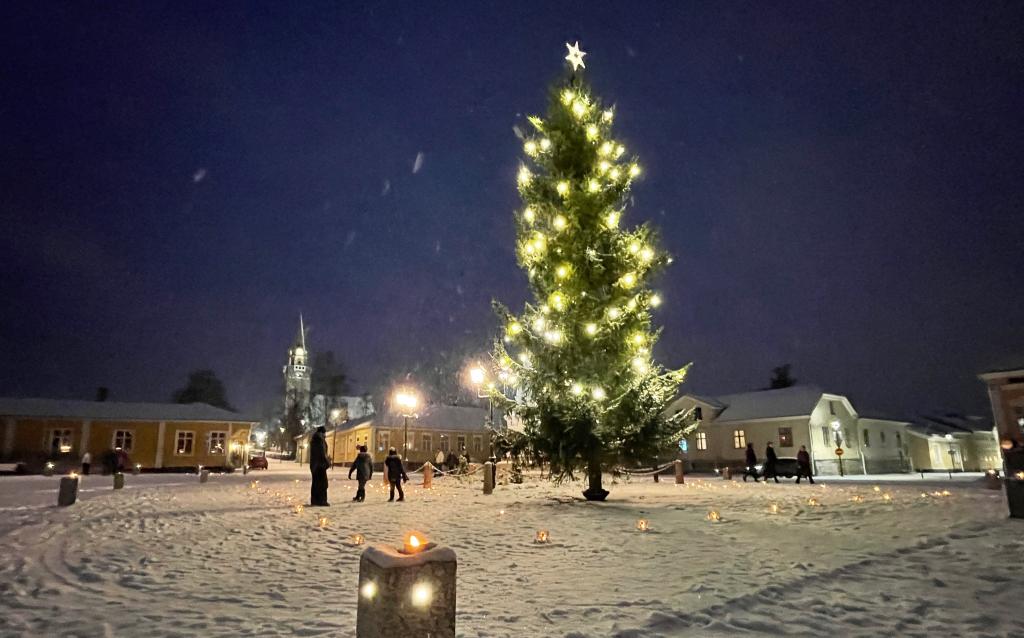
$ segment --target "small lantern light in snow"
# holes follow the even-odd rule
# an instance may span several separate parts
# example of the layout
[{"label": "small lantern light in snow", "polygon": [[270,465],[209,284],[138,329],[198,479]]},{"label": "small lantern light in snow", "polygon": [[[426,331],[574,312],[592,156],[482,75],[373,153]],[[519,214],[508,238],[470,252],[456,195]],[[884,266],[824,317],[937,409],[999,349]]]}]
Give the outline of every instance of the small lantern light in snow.
[{"label": "small lantern light in snow", "polygon": [[889,493],[884,493],[882,496],[883,500],[887,502],[891,502],[892,500],[892,495]]},{"label": "small lantern light in snow", "polygon": [[1014,476],[1018,480],[1024,481],[1024,471],[1017,471]]},{"label": "small lantern light in snow", "polygon": [[402,552],[406,554],[414,554],[419,552],[426,548],[427,542],[423,534],[416,532],[409,532],[404,539]]},{"label": "small lantern light in snow", "polygon": [[499,516],[504,516],[505,512],[504,508],[498,511]]},{"label": "small lantern light in snow", "polygon": [[946,490],[942,490],[941,495],[944,497],[948,497],[952,495],[950,491]]},{"label": "small lantern light in snow", "polygon": [[69,475],[70,478],[75,479],[79,476],[77,472],[72,471]]},{"label": "small lantern light in snow", "polygon": [[807,502],[808,506],[814,507],[819,506],[819,502],[814,498],[809,498]]},{"label": "small lantern light in snow", "polygon": [[778,504],[773,502],[770,506],[770,512],[773,514],[777,514],[780,512],[780,508]]},{"label": "small lantern light in snow", "polygon": [[376,584],[372,581],[367,581],[360,587],[360,595],[364,598],[368,600],[373,599],[377,593],[377,588]]},{"label": "small lantern light in snow", "polygon": [[864,497],[860,495],[855,495],[849,499],[851,500],[849,501],[856,503],[860,503],[864,501]]},{"label": "small lantern light in snow", "polygon": [[47,462],[45,465],[46,469],[51,470],[52,470],[55,468],[55,464],[52,462]]},{"label": "small lantern light in snow", "polygon": [[924,492],[923,491],[920,495],[920,498],[925,499],[929,498],[928,497],[928,494]]},{"label": "small lantern light in snow", "polygon": [[707,513],[706,520],[713,522],[717,522],[721,521],[721,516],[717,510],[712,510]]},{"label": "small lantern light in snow", "polygon": [[550,542],[550,536],[548,530],[538,530],[535,535],[534,542],[540,544],[545,544]]},{"label": "small lantern light in snow", "polygon": [[349,540],[351,545],[361,545],[365,543],[365,538],[363,534],[357,534],[352,535]]},{"label": "small lantern light in snow", "polygon": [[412,603],[418,607],[425,607],[429,605],[432,599],[433,589],[428,582],[418,582],[412,587],[411,595]]},{"label": "small lantern light in snow", "polygon": [[328,527],[329,523],[329,521],[327,517],[322,516],[318,518],[318,524],[319,528],[324,529]]},{"label": "small lantern light in snow", "polygon": [[636,521],[636,529],[641,532],[646,532],[650,530],[650,524],[648,520],[643,518],[641,518]]},{"label": "small lantern light in snow", "polygon": [[875,485],[874,487],[873,485],[873,491],[875,492],[879,492],[881,491],[879,486]]},{"label": "small lantern light in snow", "polygon": [[300,504],[298,504],[294,506],[293,510],[295,514],[301,514],[304,510],[304,506]]}]

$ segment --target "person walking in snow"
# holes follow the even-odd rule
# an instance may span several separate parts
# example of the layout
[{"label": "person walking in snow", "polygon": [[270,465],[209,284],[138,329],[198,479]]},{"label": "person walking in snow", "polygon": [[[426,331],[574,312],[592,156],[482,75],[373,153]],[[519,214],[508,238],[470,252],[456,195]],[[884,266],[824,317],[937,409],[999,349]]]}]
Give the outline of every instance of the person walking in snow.
[{"label": "person walking in snow", "polygon": [[757,459],[752,443],[748,443],[745,452],[745,463],[746,465],[743,478],[745,482],[748,476],[752,476],[755,482],[758,482]]},{"label": "person walking in snow", "polygon": [[81,461],[82,471],[82,475],[89,475],[91,466],[91,456],[90,452],[86,451],[83,455]]},{"label": "person walking in snow", "polygon": [[395,501],[395,491],[397,487],[399,496],[398,501],[400,502],[404,501],[404,493],[402,487],[402,482],[407,482],[408,480],[401,457],[398,456],[395,448],[391,447],[385,460],[386,474],[388,478],[390,486],[390,495],[389,502]]},{"label": "person walking in snow", "polygon": [[327,445],[325,435],[326,428],[319,425],[311,438],[309,449],[309,465],[312,476],[310,505],[316,507],[325,507],[329,506],[327,494],[328,490],[328,482],[327,471],[330,464],[327,452]]},{"label": "person walking in snow", "polygon": [[777,466],[778,458],[773,446],[773,443],[769,441],[767,444],[766,453],[766,459],[763,474],[764,479],[767,480],[769,476],[774,479],[774,483],[779,483],[777,475]]},{"label": "person walking in snow", "polygon": [[365,500],[365,485],[372,477],[372,460],[367,451],[367,447],[364,445],[358,447],[358,453],[350,467],[348,478],[352,480],[352,473],[356,471],[356,479],[358,483],[357,491],[353,501],[362,502]]},{"label": "person walking in snow", "polygon": [[797,460],[798,470],[796,483],[799,484],[801,477],[806,477],[811,484],[814,484],[814,482],[811,470],[811,462],[809,454],[804,445],[801,445],[800,449],[797,455]]},{"label": "person walking in snow", "polygon": [[443,471],[444,461],[445,463],[445,458],[444,454],[442,450],[438,449],[437,453],[435,457],[435,461],[434,465],[438,471]]}]

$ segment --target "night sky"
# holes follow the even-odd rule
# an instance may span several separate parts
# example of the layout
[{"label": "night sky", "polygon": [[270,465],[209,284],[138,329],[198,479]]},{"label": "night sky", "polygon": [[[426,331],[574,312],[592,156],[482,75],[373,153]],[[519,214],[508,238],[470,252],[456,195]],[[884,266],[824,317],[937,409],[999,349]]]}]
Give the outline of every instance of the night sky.
[{"label": "night sky", "polygon": [[527,287],[513,256],[515,175],[522,149],[512,129],[545,109],[546,87],[564,74],[565,41],[578,41],[588,54],[586,76],[600,96],[617,105],[617,133],[646,169],[626,221],[653,220],[676,261],[658,285],[666,300],[655,317],[666,329],[656,354],[667,365],[695,362],[688,389],[713,394],[764,387],[774,366],[790,361],[796,378],[848,395],[862,412],[905,415],[942,408],[988,414],[978,371],[1024,361],[1024,5],[1020,2],[927,2],[416,3],[208,2],[67,3],[9,2],[0,7],[0,296],[0,395],[93,398],[96,386],[109,386],[112,400],[167,400],[192,368],[211,367],[225,380],[231,402],[256,414],[275,395],[301,310],[310,326],[311,348],[338,352],[359,391],[374,390],[382,375],[427,361],[443,349],[487,348],[496,325],[491,298],[520,307]]}]

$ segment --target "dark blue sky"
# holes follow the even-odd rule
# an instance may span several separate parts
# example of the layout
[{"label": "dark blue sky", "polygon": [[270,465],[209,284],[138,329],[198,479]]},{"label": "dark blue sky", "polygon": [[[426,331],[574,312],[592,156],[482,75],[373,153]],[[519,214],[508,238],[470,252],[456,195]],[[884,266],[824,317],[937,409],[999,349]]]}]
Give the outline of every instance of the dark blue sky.
[{"label": "dark blue sky", "polygon": [[0,394],[91,398],[97,385],[108,385],[115,400],[165,400],[194,367],[213,367],[226,382],[232,402],[252,410],[274,396],[300,308],[311,325],[312,347],[336,350],[363,391],[385,372],[427,361],[439,349],[487,343],[495,324],[488,302],[495,296],[518,307],[526,284],[514,261],[512,211],[518,203],[514,177],[521,149],[512,128],[545,107],[546,86],[562,74],[565,40],[578,40],[587,52],[587,76],[602,97],[617,104],[618,133],[645,166],[628,221],[654,220],[677,260],[661,283],[666,301],[657,314],[665,329],[658,355],[669,365],[695,361],[689,388],[710,394],[762,387],[776,364],[792,362],[796,378],[848,394],[861,409],[905,413],[944,407],[983,412],[987,401],[976,372],[1024,357],[1024,4],[1017,2],[755,3],[325,3],[5,3],[0,9],[0,253],[3,257]]}]

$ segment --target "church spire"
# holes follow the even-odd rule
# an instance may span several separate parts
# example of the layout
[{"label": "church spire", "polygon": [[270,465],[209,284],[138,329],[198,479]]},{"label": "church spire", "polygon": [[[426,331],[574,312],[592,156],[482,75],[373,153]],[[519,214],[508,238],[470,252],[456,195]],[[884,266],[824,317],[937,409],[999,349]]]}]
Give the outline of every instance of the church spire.
[{"label": "church spire", "polygon": [[306,343],[305,338],[306,334],[306,330],[304,327],[304,323],[302,314],[300,311],[300,322],[299,331],[295,341],[294,345],[300,347],[305,351],[306,349]]}]

